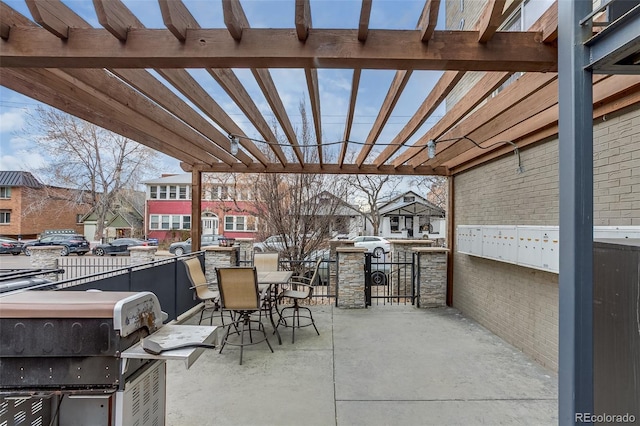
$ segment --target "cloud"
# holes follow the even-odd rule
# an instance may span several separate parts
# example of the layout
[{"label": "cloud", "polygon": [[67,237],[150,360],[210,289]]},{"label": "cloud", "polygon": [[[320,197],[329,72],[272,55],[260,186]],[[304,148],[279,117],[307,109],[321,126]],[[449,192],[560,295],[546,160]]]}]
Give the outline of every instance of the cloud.
[{"label": "cloud", "polygon": [[20,130],[24,125],[24,116],[27,111],[20,110],[14,111],[4,112],[0,114],[0,133],[4,132],[8,132]]},{"label": "cloud", "polygon": [[0,156],[0,170],[11,171],[30,171],[32,172],[37,169],[44,167],[46,164],[46,158],[37,152],[20,151],[15,153],[17,155],[4,155]]}]

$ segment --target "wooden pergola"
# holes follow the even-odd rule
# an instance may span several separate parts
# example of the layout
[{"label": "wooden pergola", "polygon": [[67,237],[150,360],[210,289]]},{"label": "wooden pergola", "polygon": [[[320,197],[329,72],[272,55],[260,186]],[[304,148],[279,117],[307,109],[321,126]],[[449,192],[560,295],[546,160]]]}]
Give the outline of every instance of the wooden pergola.
[{"label": "wooden pergola", "polygon": [[[450,176],[530,145],[558,136],[560,110],[571,113],[578,108],[584,88],[570,93],[571,109],[562,109],[558,102],[558,1],[529,30],[522,32],[496,31],[521,4],[523,0],[488,0],[473,31],[435,31],[441,0],[426,0],[415,28],[400,30],[369,29],[372,0],[363,0],[357,29],[313,29],[310,0],[295,0],[295,21],[287,29],[251,28],[239,0],[211,1],[211,13],[223,13],[226,28],[203,28],[181,0],[158,0],[166,29],[149,29],[119,0],[92,0],[102,28],[95,28],[59,0],[26,0],[32,19],[24,16],[0,2],[0,82],[3,86],[122,135],[180,160],[183,170],[193,172],[193,242],[199,241],[201,172],[439,175]],[[593,101],[582,122],[591,131],[591,118],[600,118],[640,102],[640,44],[638,10],[622,25],[598,25],[603,8],[591,14],[591,2],[562,0],[567,33],[577,40],[571,46],[590,52],[592,60],[573,60],[576,53],[566,44],[573,69],[585,70],[592,83]],[[353,69],[350,100],[337,159],[328,161],[323,131],[318,68]],[[278,68],[304,69],[315,136],[315,156],[306,155],[269,70]],[[395,74],[366,140],[354,142],[350,138],[362,71],[370,69],[395,70]],[[378,139],[415,70],[440,70],[444,73],[403,128],[390,140]],[[188,69],[204,69],[226,92],[261,136],[249,137]],[[469,71],[485,71],[484,76],[429,130],[411,139]],[[269,122],[232,69],[250,69],[284,135],[284,142],[277,138]],[[584,239],[571,231],[561,237],[568,248],[588,258],[590,221],[589,217],[580,224]],[[588,393],[572,396],[581,389],[575,374],[566,380],[568,388],[561,389],[561,399],[588,401]],[[564,210],[571,221],[590,211],[588,201],[582,207],[561,207],[561,229]],[[561,265],[561,288],[563,271],[591,270],[590,261]],[[588,176],[589,158],[571,170],[571,178]],[[574,298],[580,309],[570,315],[579,324],[582,307],[589,317],[589,300]],[[589,345],[587,339],[561,357],[576,356]],[[526,73],[495,95],[497,90],[513,73]],[[576,289],[580,280],[569,272],[567,288]],[[593,195],[582,189],[575,194],[580,200]],[[575,182],[568,178],[561,189],[577,187]],[[566,71],[565,89],[575,82]],[[576,146],[577,137],[571,133],[568,142]],[[578,373],[589,367],[578,363]],[[191,104],[175,94],[180,92]],[[436,155],[429,155],[430,144]],[[561,307],[566,300],[561,292]]]}]

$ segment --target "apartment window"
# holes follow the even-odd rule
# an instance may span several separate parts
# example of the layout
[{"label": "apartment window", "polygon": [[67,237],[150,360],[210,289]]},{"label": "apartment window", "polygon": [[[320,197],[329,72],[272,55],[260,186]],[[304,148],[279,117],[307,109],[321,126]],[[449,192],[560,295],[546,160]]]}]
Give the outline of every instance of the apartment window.
[{"label": "apartment window", "polygon": [[173,199],[173,200],[177,199],[177,187],[172,185],[173,186],[169,186],[169,199]]},{"label": "apartment window", "polygon": [[188,215],[150,215],[150,219],[149,228],[153,230],[163,229],[164,230],[191,229],[191,217]]},{"label": "apartment window", "polygon": [[5,187],[7,186],[3,187],[0,187],[0,199],[10,199],[11,197],[11,187]]},{"label": "apartment window", "polygon": [[415,196],[406,196],[403,198],[403,202],[407,203],[410,202],[414,202],[415,200]]},{"label": "apartment window", "polygon": [[0,224],[9,224],[10,222],[10,211],[0,211]]},{"label": "apartment window", "polygon": [[153,185],[151,186],[150,187],[150,193],[149,195],[150,199],[157,199],[158,197],[158,187],[154,185]]},{"label": "apartment window", "polygon": [[170,229],[170,216],[168,215],[165,215],[161,216],[161,229],[165,229],[166,230]]},{"label": "apartment window", "polygon": [[257,220],[255,217],[247,216],[225,216],[225,231],[255,231],[256,229]]},{"label": "apartment window", "polygon": [[167,186],[160,186],[159,189],[159,199],[167,199]]},{"label": "apartment window", "polygon": [[179,199],[185,200],[188,199],[187,192],[187,186],[180,186],[178,187],[179,191]]}]

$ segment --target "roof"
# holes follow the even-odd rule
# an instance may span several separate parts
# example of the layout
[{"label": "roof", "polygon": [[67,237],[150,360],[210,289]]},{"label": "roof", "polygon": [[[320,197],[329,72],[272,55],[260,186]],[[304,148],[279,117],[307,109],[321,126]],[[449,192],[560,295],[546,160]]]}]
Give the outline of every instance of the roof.
[{"label": "roof", "polygon": [[181,184],[192,184],[192,176],[190,172],[185,174],[180,174],[164,176],[159,178],[153,179],[142,182],[147,185],[158,185]]},{"label": "roof", "polygon": [[30,172],[20,171],[0,171],[0,186],[19,187],[42,188],[43,186]]},{"label": "roof", "polygon": [[[252,22],[261,26],[253,29],[240,0],[222,1],[223,28],[202,28],[198,19],[205,13],[219,16],[219,2],[202,3],[195,16],[182,0],[145,3],[145,8],[157,7],[166,28],[149,28],[122,2],[93,1],[99,27],[93,27],[94,15],[89,20],[60,1],[26,1],[32,18],[22,15],[4,3],[0,3],[2,85],[113,131],[180,160],[184,171],[214,172],[453,175],[481,163],[558,135],[558,49],[558,1],[524,32],[498,31],[523,1],[486,1],[477,22],[465,26],[473,30],[436,30],[439,10],[445,5],[439,0],[425,0],[422,9],[414,11],[413,25],[397,29],[371,29],[369,23],[377,2],[361,0],[359,20],[350,28],[312,26],[315,5],[308,0],[289,0],[294,13],[288,28],[272,28],[269,22]],[[345,123],[340,140],[327,140],[322,91],[331,84],[322,84],[318,70],[341,69],[351,70],[351,95],[341,121]],[[273,78],[273,69],[297,70],[304,75],[309,103],[310,141],[301,141]],[[594,79],[594,119],[640,102],[638,76],[617,75]],[[425,87],[423,99],[405,125],[383,133],[397,103],[402,102],[404,90],[418,71],[444,71],[431,90]],[[365,140],[353,140],[351,136],[359,94],[372,90],[384,98]],[[421,126],[441,109],[446,98],[469,71],[484,71],[483,77],[427,131]],[[636,38],[619,49],[614,67],[640,67],[627,59],[640,50]],[[388,87],[366,85],[366,71],[391,70],[396,73]],[[237,70],[249,70],[265,99],[253,99]],[[610,27],[592,25],[590,16],[585,28],[592,31],[591,46],[597,46]],[[526,73],[496,95],[496,89],[517,72]],[[431,140],[436,141],[434,159],[428,155]],[[209,88],[216,82],[225,93],[220,95]],[[198,72],[207,77],[200,81],[192,76]],[[241,111],[240,117],[231,116],[228,110]]]},{"label": "roof", "polygon": [[[379,213],[382,215],[396,214],[397,215],[418,215],[439,216],[444,217],[445,213],[445,210],[435,205],[412,191],[409,191],[390,200],[379,208]],[[407,200],[407,196],[412,199]]]}]

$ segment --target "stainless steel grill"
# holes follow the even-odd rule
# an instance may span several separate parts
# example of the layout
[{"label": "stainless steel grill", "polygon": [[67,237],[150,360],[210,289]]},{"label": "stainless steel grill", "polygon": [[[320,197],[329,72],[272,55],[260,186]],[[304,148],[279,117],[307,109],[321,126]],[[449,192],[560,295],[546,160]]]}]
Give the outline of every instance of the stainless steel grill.
[{"label": "stainless steel grill", "polygon": [[[168,339],[171,333],[188,334],[193,326],[163,326],[163,316],[157,297],[151,292],[52,291],[27,291],[19,293],[4,295],[0,298],[0,424],[46,424],[83,425],[90,419],[91,424],[127,425],[135,418],[138,425],[164,425],[165,399],[165,356],[151,356],[140,349],[140,340],[146,337]],[[203,350],[187,349],[175,354],[167,353],[169,358],[186,359],[188,367]],[[199,342],[211,342],[215,327],[197,327],[197,336],[188,337]]]}]

